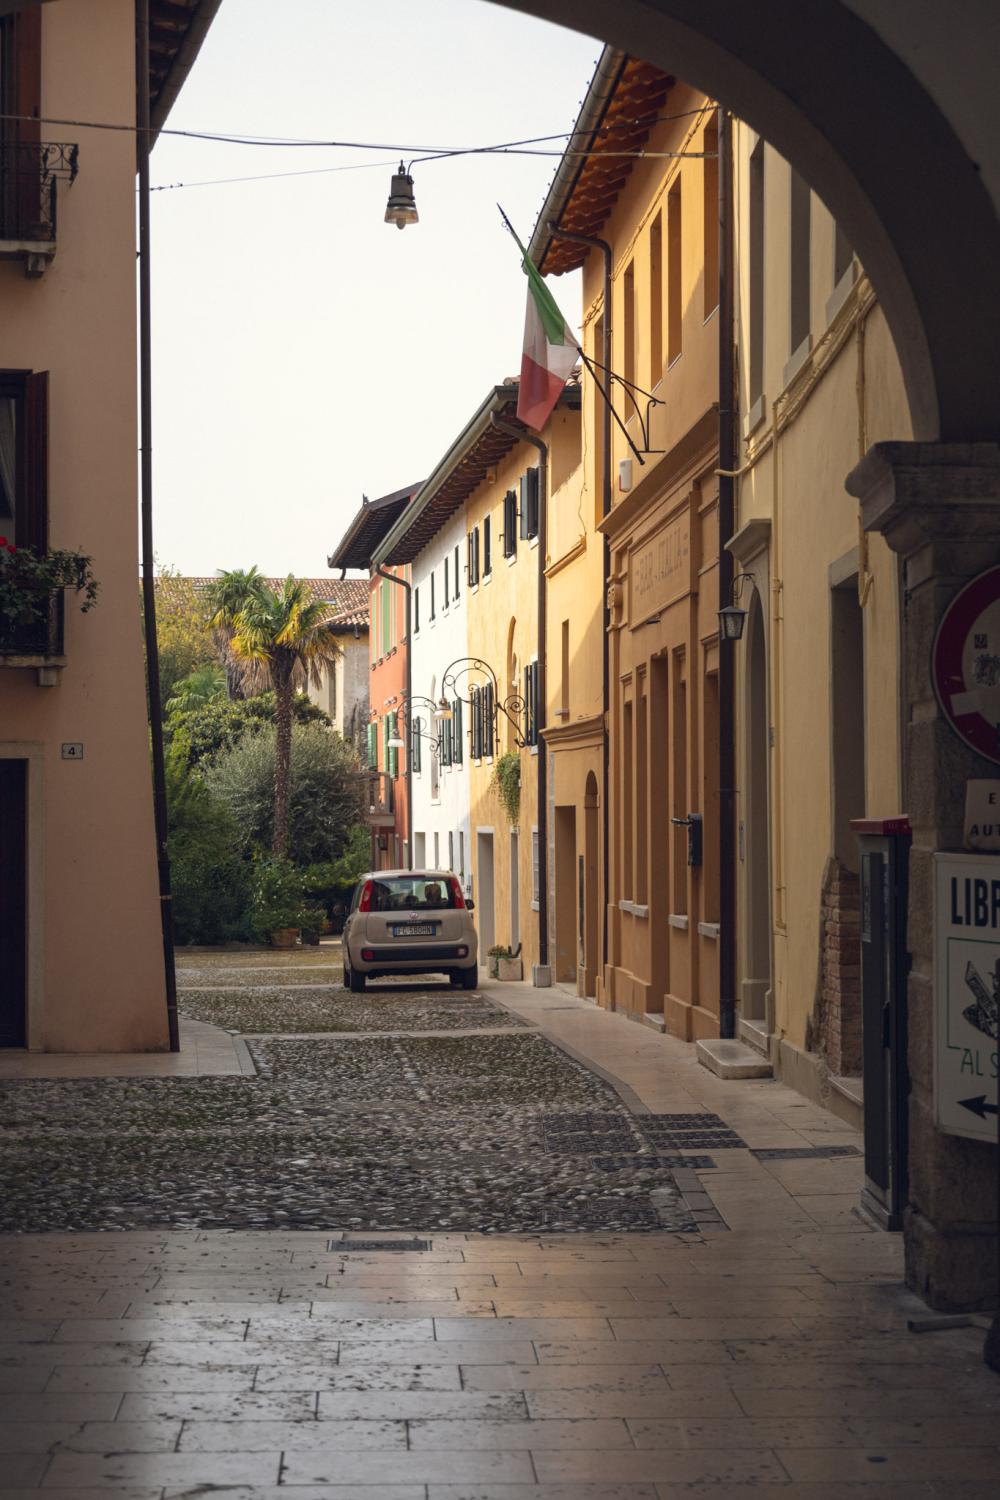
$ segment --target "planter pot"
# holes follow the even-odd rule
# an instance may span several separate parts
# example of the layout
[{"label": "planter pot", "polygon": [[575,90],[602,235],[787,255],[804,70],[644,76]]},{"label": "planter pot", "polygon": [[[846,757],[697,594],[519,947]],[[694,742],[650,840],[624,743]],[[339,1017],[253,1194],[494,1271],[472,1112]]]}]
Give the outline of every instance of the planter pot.
[{"label": "planter pot", "polygon": [[522,980],[522,963],[521,958],[515,959],[499,959],[497,977],[502,982],[513,982]]},{"label": "planter pot", "polygon": [[319,930],[303,928],[300,935],[303,946],[319,946],[320,936]]},{"label": "planter pot", "polygon": [[277,948],[290,948],[296,944],[300,930],[296,928],[282,928],[272,932],[270,937],[271,945]]}]

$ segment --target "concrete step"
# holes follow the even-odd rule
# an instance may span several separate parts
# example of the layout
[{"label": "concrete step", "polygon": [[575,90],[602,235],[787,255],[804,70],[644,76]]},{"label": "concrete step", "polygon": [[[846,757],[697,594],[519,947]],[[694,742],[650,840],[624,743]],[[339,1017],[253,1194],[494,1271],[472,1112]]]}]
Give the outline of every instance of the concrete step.
[{"label": "concrete step", "polygon": [[736,1039],[700,1039],[696,1043],[696,1054],[700,1063],[718,1076],[725,1079],[736,1079],[766,1077],[772,1076],[772,1066],[758,1051]]},{"label": "concrete step", "polygon": [[767,1029],[767,1024],[764,1018],[750,1018],[740,1017],[738,1024],[738,1033],[739,1039],[758,1052],[766,1059],[770,1060],[770,1035]]}]

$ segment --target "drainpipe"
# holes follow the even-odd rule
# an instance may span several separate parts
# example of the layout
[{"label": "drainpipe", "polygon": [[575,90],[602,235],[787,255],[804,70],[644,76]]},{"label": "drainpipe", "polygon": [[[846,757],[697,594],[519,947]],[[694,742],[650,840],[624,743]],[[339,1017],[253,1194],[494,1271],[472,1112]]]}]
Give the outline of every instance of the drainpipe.
[{"label": "drainpipe", "polygon": [[[602,640],[602,851],[604,898],[602,905],[602,945],[599,968],[602,984],[608,959],[608,913],[610,870],[609,796],[610,786],[610,693],[609,638],[610,613],[607,600],[607,584],[610,577],[610,544],[606,534],[603,538],[603,563],[605,583]],[[611,245],[603,239],[565,230],[550,222],[547,229],[554,236],[598,250],[603,258],[603,330],[602,361],[605,371],[612,369],[612,285],[613,255]],[[610,515],[613,502],[611,441],[612,433],[612,411],[608,400],[602,404],[602,517]]]},{"label": "drainpipe", "polygon": [[148,708],[150,730],[155,830],[169,1045],[170,1052],[180,1051],[177,1003],[171,892],[160,679],[155,606],[155,587],[152,514],[151,314],[149,160],[150,138],[149,41],[149,0],[136,0],[135,11],[137,89],[137,120],[136,143],[139,186],[138,203],[139,255],[138,264],[139,298],[140,468],[140,500],[143,610],[146,653]]},{"label": "drainpipe", "polygon": [[412,695],[411,613],[412,607],[412,588],[410,582],[404,578],[384,570],[381,564],[376,564],[372,570],[376,575],[405,590],[405,625],[406,647],[405,690],[407,724],[405,740],[404,778],[407,834],[407,868],[413,870],[412,772],[412,757],[410,723],[410,706]]},{"label": "drainpipe", "polygon": [[551,984],[548,944],[548,829],[547,806],[547,751],[544,740],[546,709],[546,591],[545,568],[547,545],[548,446],[541,438],[526,430],[503,421],[495,412],[490,412],[491,425],[499,431],[518,440],[532,444],[539,454],[538,572],[537,577],[537,804],[539,856],[539,961],[534,978],[535,987],[546,987]]},{"label": "drainpipe", "polygon": [[[733,166],[732,159],[732,120],[726,109],[720,106],[718,138],[719,166],[719,464],[719,608],[730,605],[734,568],[733,558],[726,546],[735,530],[735,479],[732,474],[736,466],[733,250],[731,215]],[[736,1003],[736,869],[735,824],[736,812],[734,710],[735,642],[720,639],[719,665],[720,795],[719,805],[720,1037],[735,1037]]]}]

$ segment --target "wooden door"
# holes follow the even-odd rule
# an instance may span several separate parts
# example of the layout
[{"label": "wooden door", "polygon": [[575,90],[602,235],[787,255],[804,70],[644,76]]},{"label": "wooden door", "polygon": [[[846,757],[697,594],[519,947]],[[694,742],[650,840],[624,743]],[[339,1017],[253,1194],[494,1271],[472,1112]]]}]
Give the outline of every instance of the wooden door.
[{"label": "wooden door", "polygon": [[23,1047],[26,1043],[26,865],[27,761],[20,759],[0,759],[0,1047]]}]

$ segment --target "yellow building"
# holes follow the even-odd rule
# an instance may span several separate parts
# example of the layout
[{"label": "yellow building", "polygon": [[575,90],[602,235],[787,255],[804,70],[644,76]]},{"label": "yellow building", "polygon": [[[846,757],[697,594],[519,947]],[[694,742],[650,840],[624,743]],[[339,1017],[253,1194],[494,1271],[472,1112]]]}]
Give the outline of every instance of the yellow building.
[{"label": "yellow building", "polygon": [[821,202],[781,157],[743,125],[734,126],[740,442],[736,532],[729,545],[746,580],[735,589],[748,614],[737,666],[737,774],[740,1034],[770,1056],[783,1079],[856,1119],[862,1058],[858,928],[858,850],[850,819],[901,813],[898,632],[900,621],[897,561],[880,537],[860,534],[857,503],[844,490],[844,476],[875,441],[911,436],[902,377],[885,318],[847,241]]},{"label": "yellow building", "polygon": [[[77,0],[0,15],[0,115],[0,136],[0,533],[25,556],[53,549],[90,555],[101,593],[94,611],[81,615],[74,590],[52,589],[48,614],[39,626],[0,624],[0,1045],[46,1051],[156,1050],[167,1047],[168,1032],[140,624],[136,606],[136,146],[132,132],[38,125],[38,117],[130,123],[136,119],[136,49],[134,0]],[[195,13],[176,6],[167,34],[157,31],[150,81],[157,129],[198,47],[188,28]],[[198,22],[207,23],[215,6],[202,5]]]},{"label": "yellow building", "polygon": [[[584,349],[599,371],[615,371],[611,392],[618,421],[613,426],[592,372],[584,374],[584,500],[577,537],[567,533],[550,559],[548,659],[570,662],[566,691],[550,682],[548,743],[555,763],[556,806],[556,907],[583,937],[581,990],[685,1038],[718,1034],[718,998],[718,493],[718,229],[717,110],[705,95],[614,49],[605,48],[572,137],[591,153],[583,164],[571,153],[557,172],[529,248],[543,275],[583,268]],[[590,854],[607,808],[607,903],[599,954],[587,936],[594,924]],[[607,620],[607,702],[602,681],[601,638]],[[610,746],[607,782],[601,764],[604,717]],[[560,964],[570,944],[559,942]]]}]

